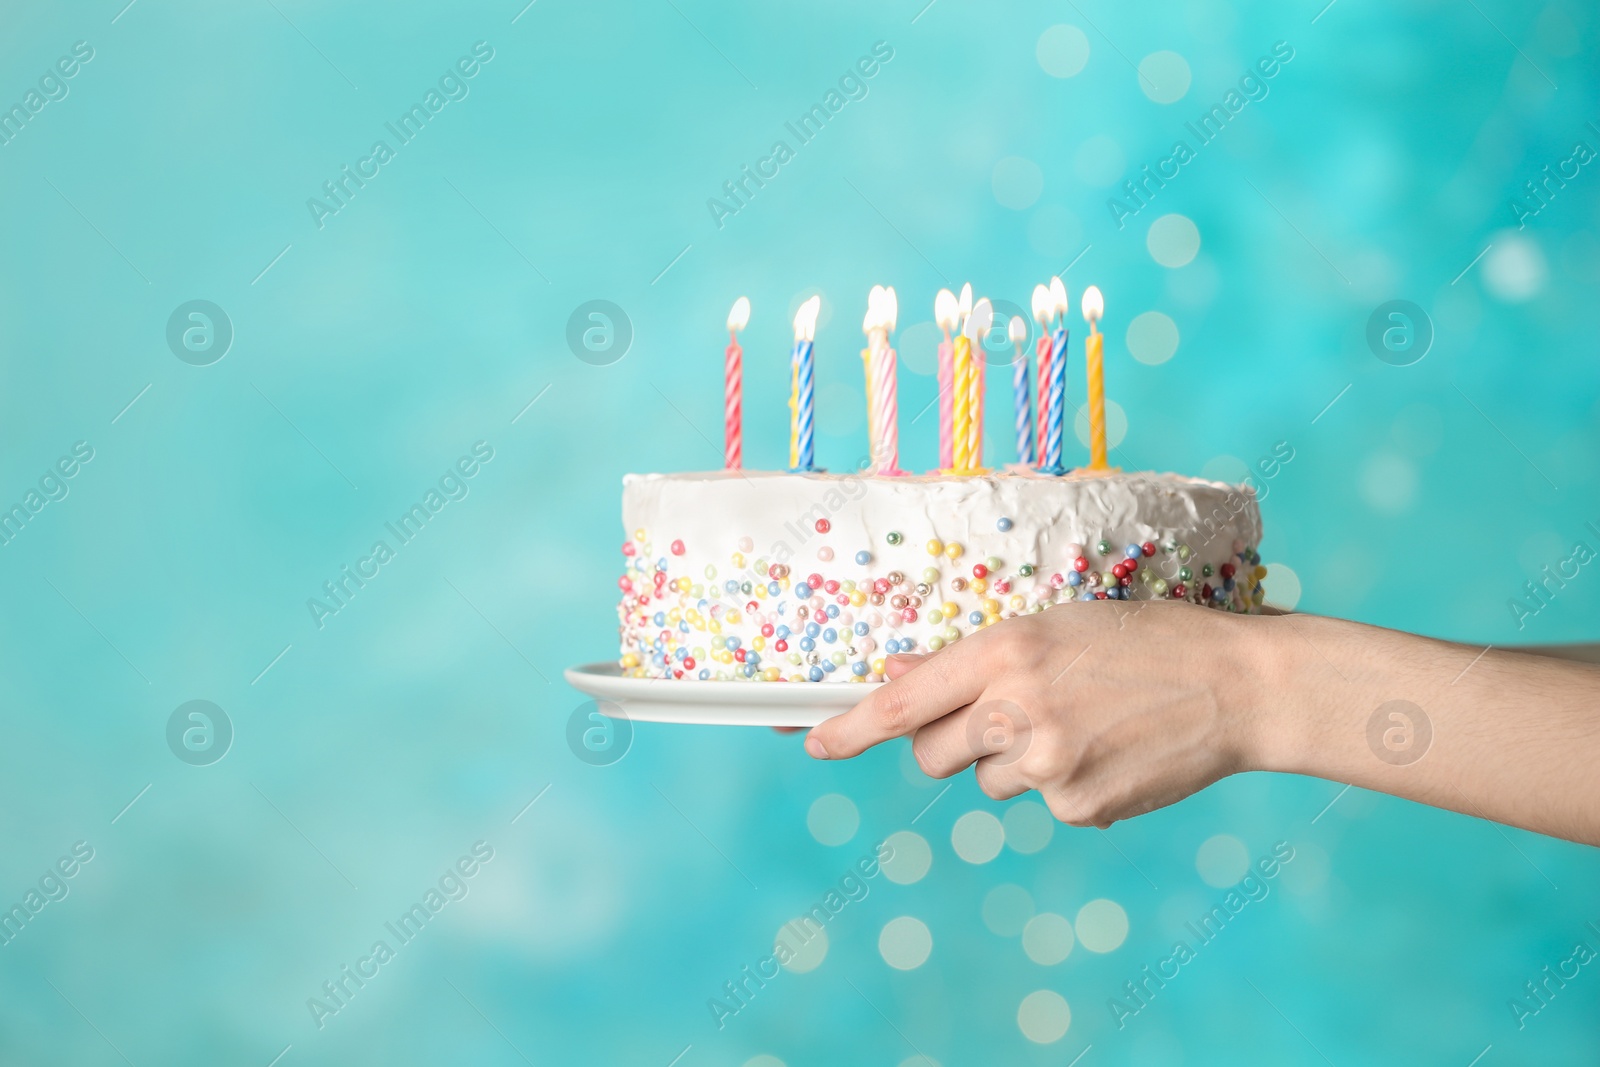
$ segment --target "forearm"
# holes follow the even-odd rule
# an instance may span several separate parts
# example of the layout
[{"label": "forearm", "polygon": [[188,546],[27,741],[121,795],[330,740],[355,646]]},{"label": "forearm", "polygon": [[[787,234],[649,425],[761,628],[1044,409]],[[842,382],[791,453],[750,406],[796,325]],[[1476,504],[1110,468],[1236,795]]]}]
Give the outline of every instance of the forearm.
[{"label": "forearm", "polygon": [[1460,645],[1309,615],[1249,620],[1256,636],[1255,675],[1243,681],[1237,699],[1251,748],[1246,761],[1262,769],[1314,775],[1565,838],[1600,844],[1600,668],[1518,653]]}]

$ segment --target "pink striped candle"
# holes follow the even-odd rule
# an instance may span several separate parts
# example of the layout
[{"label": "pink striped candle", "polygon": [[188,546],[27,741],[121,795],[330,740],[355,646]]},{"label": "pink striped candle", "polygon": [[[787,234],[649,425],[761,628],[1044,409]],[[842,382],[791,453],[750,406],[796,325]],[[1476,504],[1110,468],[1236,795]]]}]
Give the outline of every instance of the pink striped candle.
[{"label": "pink striped candle", "polygon": [[1048,288],[1043,284],[1034,286],[1031,301],[1032,316],[1039,327],[1040,332],[1036,347],[1038,366],[1037,385],[1038,397],[1036,407],[1037,433],[1037,446],[1035,452],[1039,465],[1043,466],[1047,444],[1048,396],[1050,379],[1052,346],[1048,324],[1051,314],[1051,297]]},{"label": "pink striped candle", "polygon": [[889,346],[888,337],[895,327],[897,316],[897,299],[892,288],[882,290],[874,320],[875,330],[873,336],[875,344],[874,362],[877,372],[874,394],[876,414],[878,474],[886,476],[898,476],[907,473],[898,467],[897,353]]},{"label": "pink striped candle", "polygon": [[725,351],[725,469],[736,470],[742,468],[742,350],[737,335],[748,323],[750,308],[748,298],[741,296],[732,307],[727,320],[730,342]]}]

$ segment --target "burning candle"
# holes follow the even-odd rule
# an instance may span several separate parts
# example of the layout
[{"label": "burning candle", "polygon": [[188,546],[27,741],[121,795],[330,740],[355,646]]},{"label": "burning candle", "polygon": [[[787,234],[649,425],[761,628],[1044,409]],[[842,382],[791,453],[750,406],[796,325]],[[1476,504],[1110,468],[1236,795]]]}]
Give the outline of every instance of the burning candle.
[{"label": "burning candle", "polygon": [[1041,284],[1034,287],[1031,301],[1033,318],[1039,327],[1039,337],[1036,343],[1038,367],[1037,441],[1035,452],[1042,466],[1046,449],[1048,414],[1047,394],[1050,386],[1050,359],[1052,344],[1048,328],[1051,300],[1048,288]]},{"label": "burning candle", "polygon": [[980,474],[983,470],[983,418],[986,363],[984,342],[993,320],[992,304],[984,297],[972,309],[963,327],[963,335],[969,342],[968,386],[969,392],[968,452],[969,472]]},{"label": "burning candle", "polygon": [[1081,304],[1082,313],[1089,325],[1089,335],[1086,342],[1087,397],[1091,455],[1090,468],[1096,470],[1108,470],[1103,387],[1103,336],[1098,330],[1098,322],[1103,315],[1103,296],[1096,286],[1090,286],[1084,291]]},{"label": "burning candle", "polygon": [[959,473],[967,473],[971,468],[970,438],[971,406],[970,379],[971,348],[970,339],[965,332],[965,325],[971,309],[971,285],[966,284],[956,307],[960,329],[952,344],[952,394],[952,435],[953,469]]},{"label": "burning candle", "polygon": [[1012,384],[1016,446],[1019,463],[1031,466],[1033,461],[1033,445],[1034,435],[1030,396],[1028,355],[1024,346],[1028,330],[1026,320],[1019,316],[1013,316],[1008,323],[1008,335],[1015,349]]},{"label": "burning candle", "polygon": [[954,386],[952,331],[957,324],[958,304],[955,296],[949,289],[941,289],[935,299],[935,319],[943,334],[943,340],[938,351],[939,420],[940,429],[939,468],[945,472],[954,468],[953,404]]},{"label": "burning candle", "polygon": [[747,326],[751,306],[747,297],[741,296],[736,300],[727,319],[730,341],[725,351],[725,468],[735,470],[742,468],[742,351],[737,334]]},{"label": "burning candle", "polygon": [[887,342],[896,325],[898,310],[897,299],[894,288],[882,289],[876,308],[869,310],[869,316],[875,315],[879,347],[874,359],[877,372],[873,395],[876,403],[876,424],[878,432],[877,457],[880,475],[897,476],[906,474],[898,465],[897,355]]},{"label": "burning candle", "polygon": [[820,309],[820,296],[813,296],[802,304],[794,319],[795,342],[793,356],[796,372],[796,402],[795,435],[797,440],[795,469],[799,471],[815,471],[814,427],[815,415],[815,385],[814,342],[816,322]]},{"label": "burning candle", "polygon": [[1055,322],[1051,340],[1049,418],[1047,429],[1046,448],[1042,469],[1046,473],[1059,475],[1066,472],[1062,462],[1062,435],[1064,418],[1065,394],[1066,346],[1069,338],[1064,319],[1069,306],[1065,287],[1058,277],[1053,277],[1049,285],[1050,310]]}]

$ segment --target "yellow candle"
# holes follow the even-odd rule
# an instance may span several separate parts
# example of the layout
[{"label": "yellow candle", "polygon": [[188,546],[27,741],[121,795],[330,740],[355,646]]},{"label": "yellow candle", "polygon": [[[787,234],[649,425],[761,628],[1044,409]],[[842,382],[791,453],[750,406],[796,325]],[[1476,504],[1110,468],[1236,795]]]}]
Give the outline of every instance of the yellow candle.
[{"label": "yellow candle", "polygon": [[1091,286],[1085,290],[1082,300],[1082,309],[1090,331],[1086,343],[1087,398],[1090,437],[1090,470],[1108,470],[1104,404],[1103,367],[1103,335],[1096,329],[1103,312],[1103,298],[1097,287]]},{"label": "yellow candle", "polygon": [[[993,316],[992,305],[986,297],[974,304],[963,326],[963,338],[968,348],[967,409],[967,461],[965,469],[966,473],[983,473],[982,435],[984,426],[983,411],[986,366],[983,339],[989,331]],[[972,354],[975,345],[977,355]]]},{"label": "yellow candle", "polygon": [[967,473],[970,467],[970,357],[970,340],[962,334],[955,337],[952,344],[953,363],[952,416],[953,470],[959,473]]}]

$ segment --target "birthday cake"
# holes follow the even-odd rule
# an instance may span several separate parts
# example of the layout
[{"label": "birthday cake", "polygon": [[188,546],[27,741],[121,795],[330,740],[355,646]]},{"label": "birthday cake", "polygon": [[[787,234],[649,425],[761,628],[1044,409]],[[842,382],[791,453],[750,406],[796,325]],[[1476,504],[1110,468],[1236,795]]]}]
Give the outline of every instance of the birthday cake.
[{"label": "birthday cake", "polygon": [[620,582],[621,665],[626,676],[650,678],[825,682],[882,680],[886,654],[933,651],[1004,619],[1075,600],[1179,600],[1236,612],[1250,612],[1263,602],[1259,509],[1252,490],[1169,474],[1086,471],[1057,476],[1018,468],[974,476],[917,475],[880,478],[867,473],[720,471],[701,473],[628,475],[624,480],[625,570]]},{"label": "birthday cake", "polygon": [[790,472],[748,472],[742,469],[742,351],[737,334],[749,322],[749,301],[740,297],[729,316],[725,379],[725,471],[627,476],[623,481],[624,561],[619,609],[622,671],[635,678],[819,682],[880,681],[887,654],[935,651],[1000,621],[1072,601],[1168,599],[1237,612],[1255,611],[1264,601],[1260,512],[1252,489],[1166,474],[1121,472],[1108,465],[1103,396],[1103,297],[1093,286],[1082,295],[1090,330],[1084,346],[1090,455],[1087,469],[1069,472],[1062,457],[1068,347],[1065,286],[1056,278],[1034,290],[1039,392],[1033,404],[1027,322],[1016,316],[997,327],[1014,346],[1012,392],[1018,462],[996,472],[984,467],[984,389],[994,318],[991,301],[940,291],[934,316],[946,339],[939,347],[939,472],[916,476],[899,468],[896,355],[889,342],[899,308],[893,289],[874,287],[863,324],[871,464],[851,473],[831,474],[815,469],[815,334],[820,298],[808,298],[795,314],[790,397]]}]

